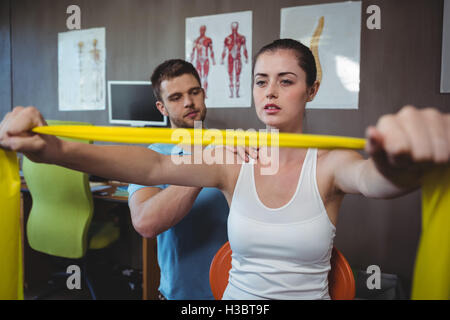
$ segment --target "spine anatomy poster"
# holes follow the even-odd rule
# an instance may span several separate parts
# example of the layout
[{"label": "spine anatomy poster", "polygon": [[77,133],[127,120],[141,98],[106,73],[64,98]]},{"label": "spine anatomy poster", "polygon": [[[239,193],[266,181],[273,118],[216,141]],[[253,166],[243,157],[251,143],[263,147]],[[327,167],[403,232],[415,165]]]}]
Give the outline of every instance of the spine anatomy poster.
[{"label": "spine anatomy poster", "polygon": [[96,110],[105,110],[105,59],[106,55],[105,42],[105,28],[94,28],[83,30],[71,31],[58,34],[58,76],[59,98],[59,111],[65,111]]},{"label": "spine anatomy poster", "polygon": [[186,60],[191,62],[197,70],[201,79],[201,84],[206,94],[206,104],[208,108],[223,107],[250,107],[252,94],[251,85],[252,53],[252,11],[186,18],[186,41],[185,52]]},{"label": "spine anatomy poster", "polygon": [[285,8],[281,9],[281,31],[280,38],[291,38],[299,41],[310,48],[316,60],[317,76],[320,86],[318,93],[312,102],[307,103],[307,109],[358,109],[360,70],[360,44],[361,22],[361,2],[343,2],[336,3]]}]

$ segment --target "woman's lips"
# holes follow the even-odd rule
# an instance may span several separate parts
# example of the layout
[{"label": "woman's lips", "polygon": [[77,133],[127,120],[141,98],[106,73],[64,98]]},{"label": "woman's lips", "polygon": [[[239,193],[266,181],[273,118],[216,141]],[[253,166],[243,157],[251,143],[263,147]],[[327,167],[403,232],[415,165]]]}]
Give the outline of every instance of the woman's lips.
[{"label": "woman's lips", "polygon": [[265,113],[270,115],[278,113],[281,109],[281,108],[274,104],[266,104],[264,108]]}]

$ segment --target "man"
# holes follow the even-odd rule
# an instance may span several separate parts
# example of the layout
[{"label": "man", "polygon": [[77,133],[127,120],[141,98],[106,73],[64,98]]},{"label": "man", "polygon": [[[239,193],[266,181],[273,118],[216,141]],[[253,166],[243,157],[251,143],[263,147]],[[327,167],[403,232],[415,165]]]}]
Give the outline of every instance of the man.
[{"label": "man", "polygon": [[[214,254],[228,240],[226,227],[228,212],[228,204],[219,189],[162,185],[147,187],[131,184],[129,188],[129,205],[134,227],[142,236],[150,238],[157,236],[158,261],[161,271],[159,292],[162,299],[213,299],[209,283],[209,267]],[[169,117],[172,128],[194,128],[194,121],[204,121],[206,114],[205,99],[199,76],[192,64],[182,60],[167,60],[155,69],[151,79],[157,101],[156,106],[162,114]],[[153,144],[149,148],[162,154],[190,154],[190,146],[182,147],[166,144]]]}]

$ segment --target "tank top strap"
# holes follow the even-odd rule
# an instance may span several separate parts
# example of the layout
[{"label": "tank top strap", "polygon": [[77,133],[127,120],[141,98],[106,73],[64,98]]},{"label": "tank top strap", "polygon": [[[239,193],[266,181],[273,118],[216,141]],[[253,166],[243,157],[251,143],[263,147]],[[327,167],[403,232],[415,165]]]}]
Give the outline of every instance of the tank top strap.
[{"label": "tank top strap", "polygon": [[238,203],[242,203],[242,201],[246,202],[250,200],[251,202],[254,199],[249,199],[249,196],[251,196],[251,192],[249,192],[249,183],[253,177],[253,172],[255,160],[254,159],[250,159],[249,163],[243,162],[241,165],[240,171],[235,186],[231,204],[230,211],[233,206],[233,204]]},{"label": "tank top strap", "polygon": [[298,192],[305,192],[309,191],[309,187],[315,183],[316,173],[316,165],[317,153],[317,149],[313,148],[309,148],[304,159],[302,167],[301,176],[300,176]]}]

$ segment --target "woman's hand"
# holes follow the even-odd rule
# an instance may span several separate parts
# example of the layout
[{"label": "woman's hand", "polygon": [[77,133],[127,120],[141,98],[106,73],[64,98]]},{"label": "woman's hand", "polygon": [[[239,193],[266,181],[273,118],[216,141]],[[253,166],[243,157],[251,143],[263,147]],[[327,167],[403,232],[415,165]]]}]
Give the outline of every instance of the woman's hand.
[{"label": "woman's hand", "polygon": [[444,114],[433,108],[420,109],[410,106],[405,106],[398,113],[381,116],[375,127],[367,127],[366,134],[367,141],[366,151],[372,158],[378,170],[387,178],[399,186],[410,185],[413,181],[417,183],[425,169],[434,164],[447,164],[450,160],[450,114]]},{"label": "woman's hand", "polygon": [[61,146],[60,140],[53,136],[41,135],[34,133],[31,131],[34,127],[46,125],[46,123],[40,112],[34,107],[25,107],[18,106],[8,113],[6,115],[0,124],[0,148],[23,153],[33,161],[38,162],[45,162],[50,158],[54,156]]}]

